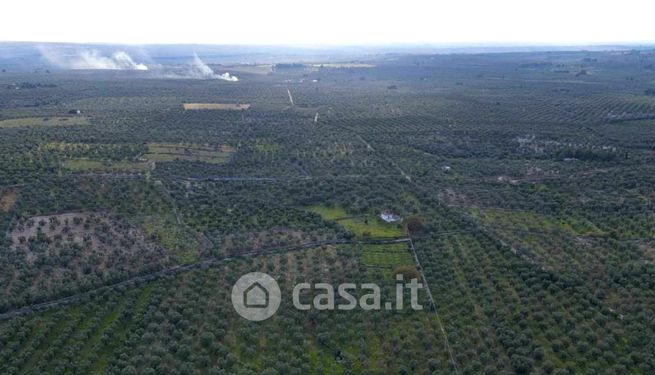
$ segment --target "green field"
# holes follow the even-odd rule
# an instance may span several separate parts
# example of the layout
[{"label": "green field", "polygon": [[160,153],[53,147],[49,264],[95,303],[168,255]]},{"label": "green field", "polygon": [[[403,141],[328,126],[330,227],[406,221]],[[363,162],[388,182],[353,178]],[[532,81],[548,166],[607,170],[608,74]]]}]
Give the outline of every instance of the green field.
[{"label": "green field", "polygon": [[29,126],[43,126],[47,127],[62,126],[85,125],[89,125],[89,118],[84,116],[67,117],[61,116],[54,116],[52,117],[29,117],[0,120],[0,128],[28,127]]},{"label": "green field", "polygon": [[63,163],[63,168],[74,171],[91,171],[114,172],[144,172],[150,170],[151,166],[147,163],[143,162],[121,161],[105,161],[107,162],[85,159],[77,159],[65,160]]},{"label": "green field", "polygon": [[148,146],[148,152],[141,157],[147,160],[157,162],[186,161],[194,161],[215,164],[223,164],[227,162],[231,156],[236,150],[230,146],[224,145],[214,147],[204,146],[196,144],[185,144],[155,143],[150,143]]},{"label": "green field", "polygon": [[400,224],[394,223],[386,223],[378,217],[370,214],[358,215],[350,215],[344,208],[338,207],[312,206],[309,211],[319,214],[324,220],[335,221],[346,229],[354,234],[358,238],[395,238],[404,236],[404,230]]},{"label": "green field", "polygon": [[363,258],[365,264],[370,267],[392,268],[403,265],[414,265],[415,263],[411,254],[408,250],[408,245],[403,243],[398,244],[380,245],[364,245]]},{"label": "green field", "polygon": [[[213,164],[225,164],[236,150],[229,146],[224,145],[213,147],[194,144],[189,145],[161,143],[149,143],[146,147],[147,152],[139,154],[138,149],[143,146],[135,144],[99,144],[50,142],[45,144],[39,149],[43,152],[53,151],[60,153],[64,159],[62,166],[66,169],[77,171],[133,172],[144,172],[154,168],[155,163],[182,161],[192,161]],[[120,154],[121,152],[127,159],[119,160],[99,160],[99,156],[104,155],[110,156]],[[74,157],[79,155],[84,157]]]},{"label": "green field", "polygon": [[571,216],[565,217],[554,217],[545,215],[541,215],[530,212],[492,209],[486,210],[471,210],[472,216],[479,219],[486,225],[503,228],[520,229],[528,231],[555,232],[565,232],[572,235],[583,236],[601,236],[607,233],[596,226],[592,221],[582,218],[576,218]]},{"label": "green field", "polygon": [[275,143],[262,139],[257,139],[256,141],[255,139],[255,144],[253,145],[253,149],[260,153],[265,154],[274,154],[280,152],[281,146],[280,144]]},{"label": "green field", "polygon": [[138,224],[145,234],[156,243],[160,245],[179,263],[184,264],[193,262],[199,259],[201,248],[201,244],[197,234],[182,225],[177,223],[175,217],[171,216],[149,216],[138,219]]}]

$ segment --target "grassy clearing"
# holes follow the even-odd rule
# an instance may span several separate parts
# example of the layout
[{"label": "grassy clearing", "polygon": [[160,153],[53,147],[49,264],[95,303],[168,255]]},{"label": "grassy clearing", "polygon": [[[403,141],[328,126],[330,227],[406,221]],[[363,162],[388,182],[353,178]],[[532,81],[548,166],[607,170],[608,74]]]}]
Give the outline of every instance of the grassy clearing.
[{"label": "grassy clearing", "polygon": [[149,162],[136,162],[124,160],[125,161],[100,161],[83,158],[65,160],[62,165],[66,169],[74,171],[91,171],[114,172],[144,172],[152,168]]},{"label": "grassy clearing", "polygon": [[184,103],[183,106],[185,110],[246,110],[250,108],[250,104],[242,104],[236,103],[238,104],[226,103]]},{"label": "grassy clearing", "polygon": [[401,243],[399,244],[371,245],[364,246],[363,255],[363,259],[366,266],[371,267],[394,268],[403,265],[414,265],[414,259],[408,251],[407,245]]},{"label": "grassy clearing", "polygon": [[89,125],[89,121],[88,117],[82,116],[55,116],[53,117],[31,117],[8,119],[0,121],[0,128],[8,128],[32,126],[56,126],[79,125]]},{"label": "grassy clearing", "polygon": [[257,139],[255,143],[252,147],[256,152],[264,154],[274,154],[279,152],[282,148],[280,144],[276,143],[263,139]]},{"label": "grassy clearing", "polygon": [[16,188],[8,188],[0,197],[0,212],[6,213],[10,211],[13,207],[18,199],[20,194],[20,190]]},{"label": "grassy clearing", "polygon": [[378,217],[373,215],[367,214],[355,216],[349,215],[344,208],[337,207],[314,206],[309,208],[309,211],[319,214],[325,220],[335,221],[346,229],[354,234],[358,238],[368,238],[372,237],[376,238],[380,237],[387,238],[403,237],[404,233],[402,226],[395,223],[387,223],[383,221]]},{"label": "grassy clearing", "polygon": [[236,151],[233,147],[227,145],[209,146],[194,144],[153,143],[152,143],[148,144],[148,152],[142,156],[142,159],[155,162],[188,161],[195,161],[213,164],[223,164],[227,162],[232,154]]},{"label": "grassy clearing", "polygon": [[404,233],[402,227],[399,227],[399,224],[394,224],[386,223],[377,217],[369,216],[368,215],[363,217],[352,218],[337,220],[337,222],[348,230],[356,234],[357,238],[372,237],[401,237]]},{"label": "grassy clearing", "polygon": [[340,207],[313,206],[309,208],[309,212],[310,211],[320,215],[323,219],[328,220],[335,220],[349,216],[348,215],[346,210]]},{"label": "grassy clearing", "polygon": [[603,235],[604,231],[587,219],[574,217],[569,217],[563,218],[552,216],[548,216],[526,211],[503,210],[497,209],[471,209],[471,215],[479,220],[485,225],[493,226],[513,230],[523,230],[548,233],[555,232],[563,232],[578,236],[596,236]]},{"label": "grassy clearing", "polygon": [[[68,170],[75,171],[129,172],[135,173],[148,171],[154,168],[154,163],[160,162],[185,161],[194,161],[215,164],[223,164],[227,162],[232,154],[237,151],[232,147],[227,145],[210,146],[195,144],[151,143],[147,146],[148,152],[144,154],[136,161],[132,160],[111,161],[107,160],[97,160],[85,157],[81,158],[73,158],[66,160],[62,163],[62,167]],[[81,149],[83,150],[91,146],[84,144],[53,143],[44,144],[45,149],[69,151],[73,149]],[[111,148],[114,145],[106,145]]]},{"label": "grassy clearing", "polygon": [[182,264],[194,262],[198,260],[201,245],[196,235],[186,228],[176,222],[175,218],[172,216],[148,216],[141,219],[140,226],[148,238],[164,248],[177,262]]}]

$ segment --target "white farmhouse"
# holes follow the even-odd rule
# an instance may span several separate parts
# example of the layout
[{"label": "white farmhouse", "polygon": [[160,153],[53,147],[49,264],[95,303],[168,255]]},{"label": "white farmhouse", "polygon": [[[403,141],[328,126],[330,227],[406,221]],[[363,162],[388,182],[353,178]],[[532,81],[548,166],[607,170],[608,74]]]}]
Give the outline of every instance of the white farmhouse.
[{"label": "white farmhouse", "polygon": [[398,215],[389,210],[385,210],[380,214],[380,218],[384,221],[388,223],[392,223],[401,221],[401,217]]}]

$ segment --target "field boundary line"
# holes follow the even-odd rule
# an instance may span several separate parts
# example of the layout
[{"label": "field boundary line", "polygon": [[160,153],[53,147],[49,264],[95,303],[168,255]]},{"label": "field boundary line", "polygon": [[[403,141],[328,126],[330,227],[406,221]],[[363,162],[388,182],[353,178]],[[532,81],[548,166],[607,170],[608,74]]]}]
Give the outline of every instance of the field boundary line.
[{"label": "field boundary line", "polygon": [[448,336],[445,330],[440,316],[437,309],[432,292],[431,291],[427,280],[424,274],[423,269],[419,260],[414,244],[410,235],[408,233],[408,241],[412,250],[413,256],[419,271],[429,299],[431,304],[431,308],[434,313],[436,318],[440,329],[444,337],[444,343],[449,355],[450,359],[452,363],[455,374],[459,375],[459,370],[453,354],[449,343]]}]

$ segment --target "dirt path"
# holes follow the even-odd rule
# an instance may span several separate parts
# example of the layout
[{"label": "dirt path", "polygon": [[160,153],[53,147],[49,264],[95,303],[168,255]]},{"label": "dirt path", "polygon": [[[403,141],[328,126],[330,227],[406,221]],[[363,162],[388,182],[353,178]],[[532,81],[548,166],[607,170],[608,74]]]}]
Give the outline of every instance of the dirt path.
[{"label": "dirt path", "polygon": [[291,106],[295,106],[292,95],[289,89],[287,87],[287,90],[289,98],[291,105]]},{"label": "dirt path", "polygon": [[[238,177],[216,176],[196,177],[174,176],[170,178],[181,180],[194,182],[209,181],[222,181],[226,182],[235,181],[272,182],[305,180],[325,180],[348,179],[361,179],[388,178],[398,177],[395,175],[348,175],[326,176],[308,176],[269,177]],[[303,169],[301,172],[307,173],[307,171]]]},{"label": "dirt path", "polygon": [[[411,177],[403,171],[400,167],[393,159],[389,157],[388,160],[400,173],[403,177],[409,181],[411,181]],[[358,134],[357,136],[366,146],[367,150],[374,152],[376,152],[376,151],[370,144],[370,143],[365,140],[362,136]]]}]

